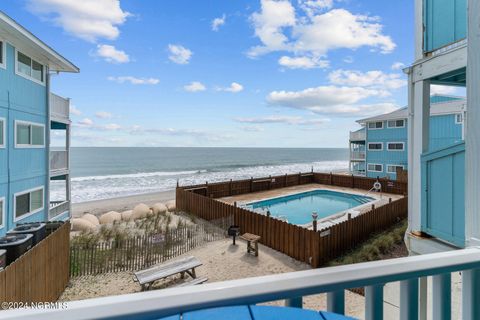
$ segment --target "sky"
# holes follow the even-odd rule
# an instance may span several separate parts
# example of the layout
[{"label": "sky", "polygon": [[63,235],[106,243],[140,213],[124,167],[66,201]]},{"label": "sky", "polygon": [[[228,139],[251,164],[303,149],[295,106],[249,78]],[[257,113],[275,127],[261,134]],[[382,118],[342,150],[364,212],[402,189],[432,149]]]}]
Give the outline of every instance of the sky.
[{"label": "sky", "polygon": [[[340,0],[57,0],[4,0],[0,9],[17,21],[80,68],[80,73],[52,75],[52,91],[62,96],[71,98],[72,146],[263,147],[348,147],[348,133],[359,128],[355,120],[392,111],[407,104],[407,81],[402,69],[413,62],[413,1]],[[433,93],[455,94],[452,88],[434,87]]]}]

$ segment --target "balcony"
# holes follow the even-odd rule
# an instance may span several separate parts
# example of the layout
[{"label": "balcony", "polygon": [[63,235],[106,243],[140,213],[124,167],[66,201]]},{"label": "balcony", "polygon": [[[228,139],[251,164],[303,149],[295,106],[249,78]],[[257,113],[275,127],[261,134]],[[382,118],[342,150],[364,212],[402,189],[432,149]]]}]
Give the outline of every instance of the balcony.
[{"label": "balcony", "polygon": [[50,113],[52,121],[56,121],[64,123],[69,123],[69,118],[70,100],[59,96],[55,94],[51,93],[50,94]]},{"label": "balcony", "polygon": [[64,150],[60,151],[50,151],[50,170],[51,176],[66,174],[68,173],[69,166],[68,165],[68,151]]},{"label": "balcony", "polygon": [[70,201],[52,201],[50,202],[49,213],[49,220],[50,220],[70,210]]},{"label": "balcony", "polygon": [[[480,287],[477,282],[480,277],[480,248],[470,248],[461,250],[349,265],[235,280],[187,287],[174,288],[70,302],[66,306],[58,308],[4,310],[0,316],[6,319],[35,319],[39,320],[68,319],[156,319],[196,310],[237,305],[248,305],[284,299],[288,305],[301,308],[304,296],[326,293],[328,311],[343,314],[345,309],[345,290],[351,288],[365,287],[364,311],[365,319],[383,319],[384,311],[398,314],[389,314],[388,318],[413,319],[426,318],[427,314],[433,319],[462,319],[467,320],[480,319]],[[390,308],[384,310],[384,288],[387,284],[399,296],[398,308],[394,311]],[[452,273],[461,272],[461,299],[456,299],[460,293],[451,288]],[[432,282],[431,290],[425,291],[424,280],[428,278]],[[459,304],[460,308],[452,308],[452,301]],[[392,286],[399,280],[399,285]]]},{"label": "balcony", "polygon": [[352,151],[350,155],[350,160],[353,161],[365,161],[366,156],[366,152],[364,151]]},{"label": "balcony", "polygon": [[350,133],[350,141],[365,141],[366,139],[366,134],[365,129],[362,129],[357,131],[351,132]]}]

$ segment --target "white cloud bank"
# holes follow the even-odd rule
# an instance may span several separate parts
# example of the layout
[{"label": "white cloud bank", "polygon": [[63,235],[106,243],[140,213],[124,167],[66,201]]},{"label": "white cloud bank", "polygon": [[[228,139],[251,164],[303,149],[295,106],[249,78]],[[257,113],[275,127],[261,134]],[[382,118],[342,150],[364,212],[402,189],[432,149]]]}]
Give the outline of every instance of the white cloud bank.
[{"label": "white cloud bank", "polygon": [[408,82],[404,79],[402,74],[394,73],[388,74],[378,70],[364,72],[353,70],[343,70],[341,69],[331,72],[328,76],[330,83],[337,85],[341,85],[365,87],[376,88],[385,90],[398,89],[406,86]]},{"label": "white cloud bank", "polygon": [[154,85],[159,84],[160,80],[156,78],[139,78],[131,76],[123,76],[115,77],[111,76],[107,78],[109,81],[113,81],[119,83],[129,83],[135,85]]},{"label": "white cloud bank", "polygon": [[279,124],[300,125],[304,126],[317,125],[322,125],[331,120],[322,118],[309,119],[305,119],[301,117],[297,116],[291,116],[273,115],[271,116],[260,117],[246,118],[235,118],[234,120],[241,123],[256,124]]},{"label": "white cloud bank", "polygon": [[173,62],[177,64],[188,64],[193,54],[194,53],[190,50],[180,45],[169,44],[168,47],[169,55],[169,59]]},{"label": "white cloud bank", "polygon": [[116,49],[113,45],[97,45],[97,49],[94,55],[102,58],[106,61],[110,63],[112,63],[121,64],[130,62],[130,58],[128,54],[121,50]]},{"label": "white cloud bank", "polygon": [[232,82],[230,86],[228,87],[222,88],[220,87],[215,90],[220,91],[222,91],[234,93],[238,93],[244,90],[244,86],[236,82]]},{"label": "white cloud bank", "polygon": [[206,89],[205,85],[200,82],[196,81],[194,81],[189,84],[184,86],[184,90],[188,92],[196,92],[205,91]]}]

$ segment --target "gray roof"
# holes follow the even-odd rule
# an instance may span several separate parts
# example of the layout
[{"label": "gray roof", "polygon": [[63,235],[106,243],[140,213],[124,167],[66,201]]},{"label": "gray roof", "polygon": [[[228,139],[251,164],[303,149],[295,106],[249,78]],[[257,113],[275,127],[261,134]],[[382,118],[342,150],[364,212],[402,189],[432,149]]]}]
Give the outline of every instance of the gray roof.
[{"label": "gray roof", "polygon": [[[430,108],[430,112],[431,116],[440,115],[452,114],[459,113],[465,110],[466,104],[466,100],[453,100],[451,101],[443,102],[439,103],[431,104]],[[408,118],[408,107],[403,107],[392,112],[372,117],[357,120],[357,123],[362,124],[369,122],[383,121],[404,119]]]}]

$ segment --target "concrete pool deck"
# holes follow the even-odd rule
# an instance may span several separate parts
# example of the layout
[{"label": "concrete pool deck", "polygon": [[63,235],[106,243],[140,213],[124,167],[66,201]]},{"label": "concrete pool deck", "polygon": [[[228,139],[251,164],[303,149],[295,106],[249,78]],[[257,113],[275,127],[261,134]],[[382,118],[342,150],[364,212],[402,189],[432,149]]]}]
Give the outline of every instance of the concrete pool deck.
[{"label": "concrete pool deck", "polygon": [[[361,196],[366,196],[367,190],[318,184],[312,183],[314,184],[309,184],[294,186],[278,189],[257,192],[227,197],[219,198],[218,200],[226,203],[233,204],[236,202],[238,206],[242,206],[252,202],[256,202],[305,192],[317,190],[326,190],[339,192]],[[348,213],[352,213],[351,218],[363,214],[371,210],[372,204],[374,204],[376,208],[380,207],[388,203],[390,198],[393,201],[404,197],[401,195],[383,193],[369,192],[367,196],[375,199],[370,202],[366,203],[342,212],[335,213],[318,221],[318,229],[320,230],[326,228],[343,221],[348,220]],[[301,226],[312,230],[312,222]]]}]

